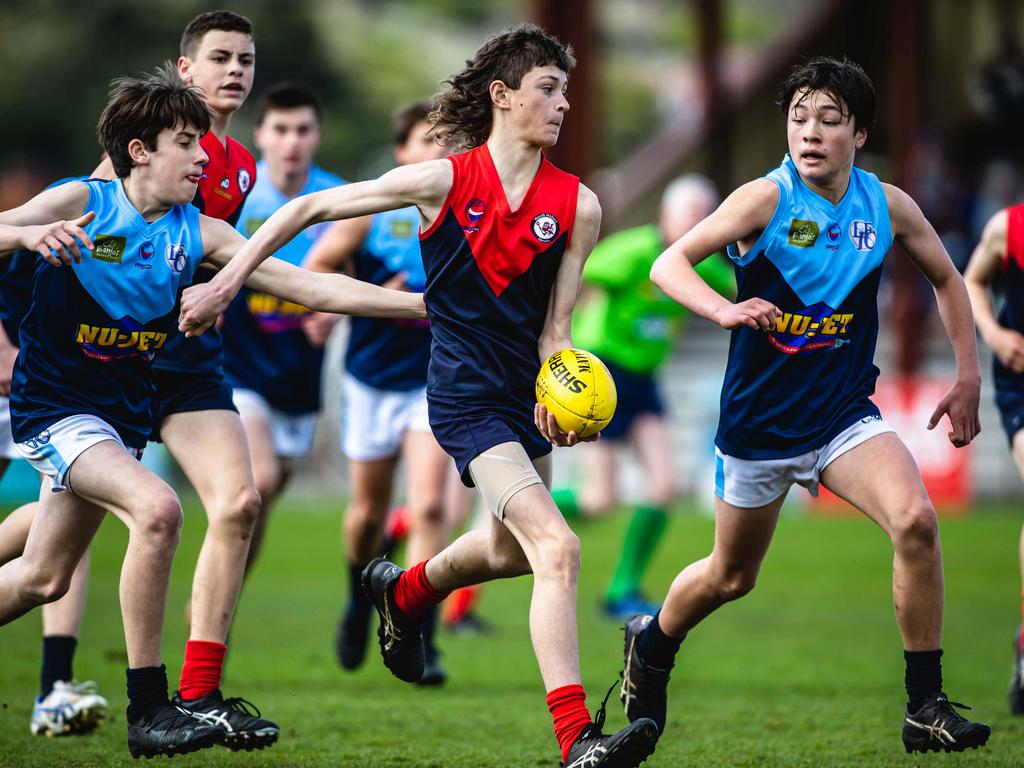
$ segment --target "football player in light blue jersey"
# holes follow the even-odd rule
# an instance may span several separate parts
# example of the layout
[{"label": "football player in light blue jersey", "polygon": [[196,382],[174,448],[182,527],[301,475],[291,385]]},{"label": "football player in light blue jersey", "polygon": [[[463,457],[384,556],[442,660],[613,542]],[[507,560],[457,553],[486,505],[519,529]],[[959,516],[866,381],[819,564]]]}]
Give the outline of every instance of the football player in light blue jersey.
[{"label": "football player in light blue jersey", "polygon": [[[295,459],[305,456],[312,448],[320,395],[322,346],[311,346],[302,329],[311,312],[306,308],[261,292],[243,289],[225,312],[221,330],[224,347],[224,369],[247,439],[261,507],[249,551],[248,566],[254,562],[272,505],[287,482]],[[345,184],[342,179],[315,164],[314,157],[320,142],[320,101],[312,91],[298,85],[283,83],[269,87],[261,97],[254,138],[262,156],[257,168],[257,180],[242,209],[236,229],[250,237],[266,219],[293,197]],[[276,252],[277,259],[301,266],[310,248],[329,225],[309,228]]]},{"label": "football player in light blue jersey", "polygon": [[[98,128],[101,139],[112,160],[118,180],[73,182],[42,193],[21,207],[0,214],[0,225],[34,225],[55,220],[74,221],[70,232],[89,249],[86,256],[51,226],[42,236],[42,244],[64,252],[36,269],[32,307],[22,324],[11,398],[13,432],[21,454],[48,477],[22,555],[0,566],[0,624],[8,623],[37,605],[57,599],[67,590],[72,573],[108,509],[124,521],[131,531],[120,583],[128,662],[128,742],[132,756],[185,753],[222,742],[228,735],[222,726],[196,722],[185,708],[170,705],[160,649],[169,572],[181,525],[181,507],[171,488],[136,461],[151,431],[152,360],[173,330],[178,295],[203,259],[221,268],[246,241],[228,223],[200,215],[190,204],[207,156],[199,142],[211,119],[200,92],[183,84],[170,65],[145,78],[116,81]],[[275,260],[267,271],[248,284],[320,310],[424,318],[422,297],[363,284],[341,275],[316,275]]]},{"label": "football player in light blue jersey", "polygon": [[[363,664],[372,606],[361,587],[361,572],[379,553],[399,455],[404,463],[407,485],[405,510],[409,521],[408,561],[416,564],[438,553],[447,542],[448,532],[443,506],[448,460],[429,428],[425,392],[431,335],[429,325],[384,319],[352,318],[343,374],[342,449],[349,462],[351,497],[344,516],[344,545],[350,585],[349,600],[337,628],[336,655],[342,668],[352,670]],[[419,245],[420,212],[414,207],[378,213],[373,216],[334,223],[310,253],[307,268],[327,272],[348,270],[359,279],[407,290],[422,291],[426,280]],[[430,103],[417,103],[396,114],[393,133],[394,157],[400,166],[445,157],[450,150],[436,141],[428,118]],[[434,641],[435,609],[425,627],[424,637],[427,660],[421,684],[441,684],[446,677]],[[316,316],[307,328],[311,339],[323,345],[337,315]]]},{"label": "football player in light blue jersey", "polygon": [[[817,57],[795,68],[783,85],[778,105],[786,112],[789,153],[775,171],[738,189],[711,215],[664,252],[652,268],[652,280],[678,303],[732,331],[716,446],[716,539],[712,554],[678,574],[657,617],[639,616],[627,623],[625,668],[621,696],[629,718],[649,716],[664,727],[668,676],[681,641],[709,613],[752,590],[788,490],[796,482],[816,493],[819,483],[854,505],[889,534],[894,550],[893,597],[905,651],[907,703],[902,736],[907,751],[960,751],[985,744],[990,727],[963,719],[943,693],[940,661],[943,608],[943,573],[936,515],[912,456],[870,400],[878,370],[872,363],[878,328],[876,296],[883,258],[893,242],[899,243],[935,289],[939,309],[956,357],[957,378],[931,415],[929,429],[947,415],[952,445],[967,446],[979,431],[980,376],[971,309],[964,283],[931,226],[909,195],[852,165],[856,151],[865,144],[875,113],[874,85],[854,62]],[[725,247],[737,268],[738,297],[734,304],[713,291],[694,271],[693,265]]]}]

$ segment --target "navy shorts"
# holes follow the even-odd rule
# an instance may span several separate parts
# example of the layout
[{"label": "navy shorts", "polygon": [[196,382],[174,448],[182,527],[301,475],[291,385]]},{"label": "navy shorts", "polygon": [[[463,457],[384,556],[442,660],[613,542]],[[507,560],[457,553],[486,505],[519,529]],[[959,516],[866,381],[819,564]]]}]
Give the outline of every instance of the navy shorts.
[{"label": "navy shorts", "polygon": [[663,415],[664,407],[655,378],[651,375],[632,372],[604,361],[616,385],[617,403],[615,414],[610,422],[601,433],[602,440],[625,440],[635,421],[642,415]]},{"label": "navy shorts", "polygon": [[159,433],[163,420],[171,414],[209,410],[227,410],[237,412],[232,396],[232,388],[225,382],[222,372],[183,372],[154,369],[155,391],[151,407],[153,426],[152,441],[160,442]]},{"label": "navy shorts", "polygon": [[994,378],[995,390],[995,401],[1000,414],[1003,428],[1012,447],[1013,439],[1016,433],[1024,427],[1024,376],[1016,376],[1007,373],[1002,375],[998,372]]},{"label": "navy shorts", "polygon": [[502,395],[483,395],[455,397],[427,394],[429,422],[435,438],[441,446],[454,460],[464,485],[474,487],[468,471],[469,463],[486,450],[502,443],[517,442],[521,444],[532,461],[551,453],[552,445],[541,435],[534,422],[534,408],[536,401],[533,389]]}]

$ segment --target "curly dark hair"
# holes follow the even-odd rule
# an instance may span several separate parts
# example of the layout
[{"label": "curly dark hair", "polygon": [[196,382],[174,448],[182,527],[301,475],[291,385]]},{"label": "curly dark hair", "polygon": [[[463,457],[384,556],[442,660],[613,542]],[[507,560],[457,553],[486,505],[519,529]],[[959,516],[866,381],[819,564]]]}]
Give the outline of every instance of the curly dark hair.
[{"label": "curly dark hair", "polygon": [[470,149],[485,143],[492,126],[492,107],[488,89],[493,81],[500,81],[513,90],[519,88],[523,77],[533,68],[553,65],[567,73],[574,67],[575,61],[571,46],[566,46],[536,25],[524,24],[488,39],[471,60],[467,61],[466,68],[443,82],[447,87],[434,97],[435,107],[427,119],[435,126],[438,140],[455,148]]},{"label": "curly dark hair", "polygon": [[134,165],[128,151],[129,142],[138,137],[151,152],[157,149],[157,137],[164,129],[174,129],[181,125],[194,127],[202,135],[210,129],[212,117],[200,89],[182,82],[173,64],[169,61],[149,74],[134,78],[122,78],[112,81],[109,100],[100,118],[97,129],[99,139],[110,158],[116,175],[120,178],[128,177]]},{"label": "curly dark hair", "polygon": [[846,58],[814,57],[794,67],[782,85],[775,105],[788,114],[794,95],[802,89],[806,89],[804,95],[800,97],[798,103],[803,101],[809,93],[817,91],[829,93],[837,102],[843,118],[852,116],[855,130],[865,129],[870,131],[875,123],[876,99],[873,83],[859,64]]}]

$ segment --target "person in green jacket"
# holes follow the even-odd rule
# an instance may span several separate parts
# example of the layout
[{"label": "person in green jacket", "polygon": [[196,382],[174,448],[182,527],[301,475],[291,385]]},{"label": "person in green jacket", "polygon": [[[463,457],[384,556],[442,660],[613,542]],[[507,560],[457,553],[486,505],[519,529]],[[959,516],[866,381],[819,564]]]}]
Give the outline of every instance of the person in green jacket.
[{"label": "person in green jacket", "polygon": [[[587,295],[574,314],[573,335],[576,345],[597,355],[608,366],[617,387],[618,403],[615,416],[601,434],[601,440],[584,446],[584,479],[579,491],[559,488],[553,495],[565,517],[604,515],[619,505],[616,451],[625,441],[632,448],[644,472],[646,499],[633,509],[620,557],[604,598],[604,612],[615,618],[628,618],[637,613],[652,613],[652,606],[642,597],[641,581],[666,528],[667,510],[677,494],[668,420],[655,376],[668,360],[689,312],[661,292],[648,278],[655,258],[716,208],[719,196],[708,178],[690,173],[671,182],[662,196],[658,223],[626,230],[607,237],[594,248],[583,270],[583,285]],[[705,260],[697,268],[702,277],[720,293],[731,297],[735,292],[734,270],[721,255]]]}]

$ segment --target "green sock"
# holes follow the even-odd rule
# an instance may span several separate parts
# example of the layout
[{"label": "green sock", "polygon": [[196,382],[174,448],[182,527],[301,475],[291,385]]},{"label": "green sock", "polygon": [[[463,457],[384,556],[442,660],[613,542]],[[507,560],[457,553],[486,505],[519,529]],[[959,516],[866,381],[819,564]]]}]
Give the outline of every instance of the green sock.
[{"label": "green sock", "polygon": [[636,507],[626,532],[620,558],[605,596],[606,601],[611,602],[618,600],[638,591],[643,577],[655,551],[665,531],[667,523],[667,514],[664,508],[642,505]]},{"label": "green sock", "polygon": [[569,520],[579,518],[581,513],[575,491],[570,488],[561,488],[551,490],[551,495],[556,505],[565,519]]}]

